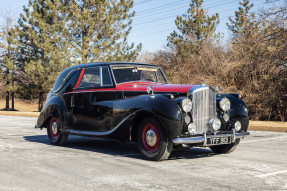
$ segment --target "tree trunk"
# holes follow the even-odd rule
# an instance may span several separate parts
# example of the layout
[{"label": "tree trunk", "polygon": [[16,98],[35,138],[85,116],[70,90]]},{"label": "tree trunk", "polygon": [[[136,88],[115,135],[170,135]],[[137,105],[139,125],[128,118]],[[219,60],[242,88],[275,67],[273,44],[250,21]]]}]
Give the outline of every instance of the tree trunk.
[{"label": "tree trunk", "polygon": [[39,101],[38,110],[40,113],[43,107],[43,92],[40,92],[39,95]]},{"label": "tree trunk", "polygon": [[5,110],[9,110],[9,93],[10,95],[9,91],[6,91],[6,105]]},{"label": "tree trunk", "polygon": [[15,110],[14,105],[14,93],[15,95],[14,90],[11,94],[11,110],[14,111]]},{"label": "tree trunk", "polygon": [[11,93],[11,110],[14,111],[15,110],[14,105],[14,94],[15,96],[14,87],[14,76],[13,74],[12,85],[13,91]]}]

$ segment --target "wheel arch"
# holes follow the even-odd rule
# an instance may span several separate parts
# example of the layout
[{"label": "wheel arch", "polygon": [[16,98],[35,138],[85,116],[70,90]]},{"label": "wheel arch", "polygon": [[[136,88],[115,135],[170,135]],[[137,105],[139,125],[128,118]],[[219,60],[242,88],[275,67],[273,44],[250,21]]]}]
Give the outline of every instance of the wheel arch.
[{"label": "wheel arch", "polygon": [[165,124],[161,118],[159,116],[152,112],[150,111],[145,110],[138,112],[135,117],[134,117],[131,125],[130,134],[130,140],[134,142],[137,142],[137,134],[138,128],[142,120],[146,118],[153,118],[158,121],[162,125],[163,129],[167,135],[169,134]]},{"label": "wheel arch", "polygon": [[63,122],[65,121],[65,117],[66,111],[64,102],[57,96],[54,97],[49,100],[49,101],[45,106],[41,112],[38,118],[36,128],[45,128],[47,124],[52,117],[56,117],[54,118],[59,119]]}]

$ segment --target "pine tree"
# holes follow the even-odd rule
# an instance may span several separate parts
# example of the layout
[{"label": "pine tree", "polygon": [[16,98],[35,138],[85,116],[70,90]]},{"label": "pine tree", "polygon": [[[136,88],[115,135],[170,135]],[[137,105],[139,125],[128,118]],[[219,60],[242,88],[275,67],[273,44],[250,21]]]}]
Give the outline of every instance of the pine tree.
[{"label": "pine tree", "polygon": [[135,13],[130,11],[133,5],[133,0],[123,0],[119,1],[115,0],[73,0],[69,2],[67,13],[68,18],[71,22],[68,25],[72,38],[72,47],[78,60],[82,63],[96,61],[128,61],[133,60],[137,57],[138,53],[141,49],[141,44],[134,48],[134,44],[129,45],[127,41],[127,37],[131,29],[131,19]]},{"label": "pine tree", "polygon": [[133,0],[33,0],[29,0],[29,8],[24,7],[24,14],[22,14],[17,26],[13,33],[14,40],[13,45],[20,56],[16,58],[17,62],[21,64],[30,80],[29,88],[33,88],[33,91],[38,93],[39,97],[39,112],[43,106],[43,94],[49,91],[59,73],[65,68],[73,64],[95,61],[127,61],[135,59],[141,48],[141,44],[134,48],[134,44],[129,45],[127,41],[127,36],[131,29],[131,19],[135,13],[129,11],[133,5]]},{"label": "pine tree", "polygon": [[14,96],[15,88],[14,84],[15,78],[15,68],[12,61],[12,53],[11,44],[9,41],[9,36],[12,29],[13,31],[14,23],[15,25],[15,20],[13,16],[13,12],[10,10],[5,10],[7,11],[0,12],[0,16],[3,22],[0,27],[0,66],[1,72],[0,74],[3,80],[6,81],[6,103],[5,110],[10,110],[10,106],[9,102],[10,94],[12,99],[11,110],[14,110]]},{"label": "pine tree", "polygon": [[43,104],[43,94],[49,90],[54,82],[58,74],[64,69],[71,65],[72,61],[71,60],[72,54],[69,48],[67,38],[68,33],[65,27],[66,24],[59,7],[65,6],[61,1],[55,0],[29,0],[29,8],[24,7],[24,14],[21,14],[18,23],[13,35],[16,40],[14,46],[16,46],[18,50],[18,54],[23,56],[17,59],[21,64],[29,78],[30,82],[30,88],[33,87],[33,91],[38,93],[39,97],[39,111],[41,111]]},{"label": "pine tree", "polygon": [[258,31],[258,25],[255,20],[255,14],[250,12],[251,8],[255,5],[251,4],[250,5],[250,0],[244,0],[241,2],[239,2],[240,6],[238,9],[238,11],[235,11],[235,17],[233,20],[230,16],[229,19],[230,23],[226,23],[226,24],[228,28],[232,33],[233,34],[233,38],[238,38],[236,37],[247,39],[252,37],[252,33],[256,33],[254,32]]},{"label": "pine tree", "polygon": [[209,41],[210,37],[212,37],[216,29],[216,27],[219,22],[219,17],[218,13],[212,16],[208,16],[207,12],[202,6],[203,0],[191,0],[190,7],[187,12],[188,13],[181,16],[177,16],[175,23],[179,32],[179,34],[175,31],[168,36],[168,46],[175,47],[180,54],[184,56],[194,53],[199,53],[205,43]]}]

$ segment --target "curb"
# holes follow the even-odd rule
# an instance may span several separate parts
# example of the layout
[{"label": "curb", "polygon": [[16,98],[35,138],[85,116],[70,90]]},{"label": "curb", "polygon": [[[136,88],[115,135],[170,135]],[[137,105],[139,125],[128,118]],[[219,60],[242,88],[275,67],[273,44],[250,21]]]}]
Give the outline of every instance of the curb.
[{"label": "curb", "polygon": [[13,116],[28,117],[38,117],[40,113],[41,112],[27,112],[11,111],[0,111],[0,115],[9,116]]}]

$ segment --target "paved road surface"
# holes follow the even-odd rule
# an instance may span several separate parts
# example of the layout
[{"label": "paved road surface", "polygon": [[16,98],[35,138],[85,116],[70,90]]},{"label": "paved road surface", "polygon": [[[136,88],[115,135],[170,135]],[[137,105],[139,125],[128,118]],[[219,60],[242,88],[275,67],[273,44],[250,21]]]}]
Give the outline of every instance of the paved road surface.
[{"label": "paved road surface", "polygon": [[135,144],[112,141],[101,141],[90,138],[72,136],[65,147],[51,146],[48,142],[45,129],[41,130],[34,129],[35,118],[12,117],[0,116],[0,191],[19,190],[90,190],[174,190],[287,190],[287,133],[253,132],[251,136],[243,140],[236,151],[227,155],[216,155],[208,149],[200,148],[194,148],[188,151],[182,151],[173,153],[170,159],[162,162],[153,162],[144,160],[139,153]]}]

